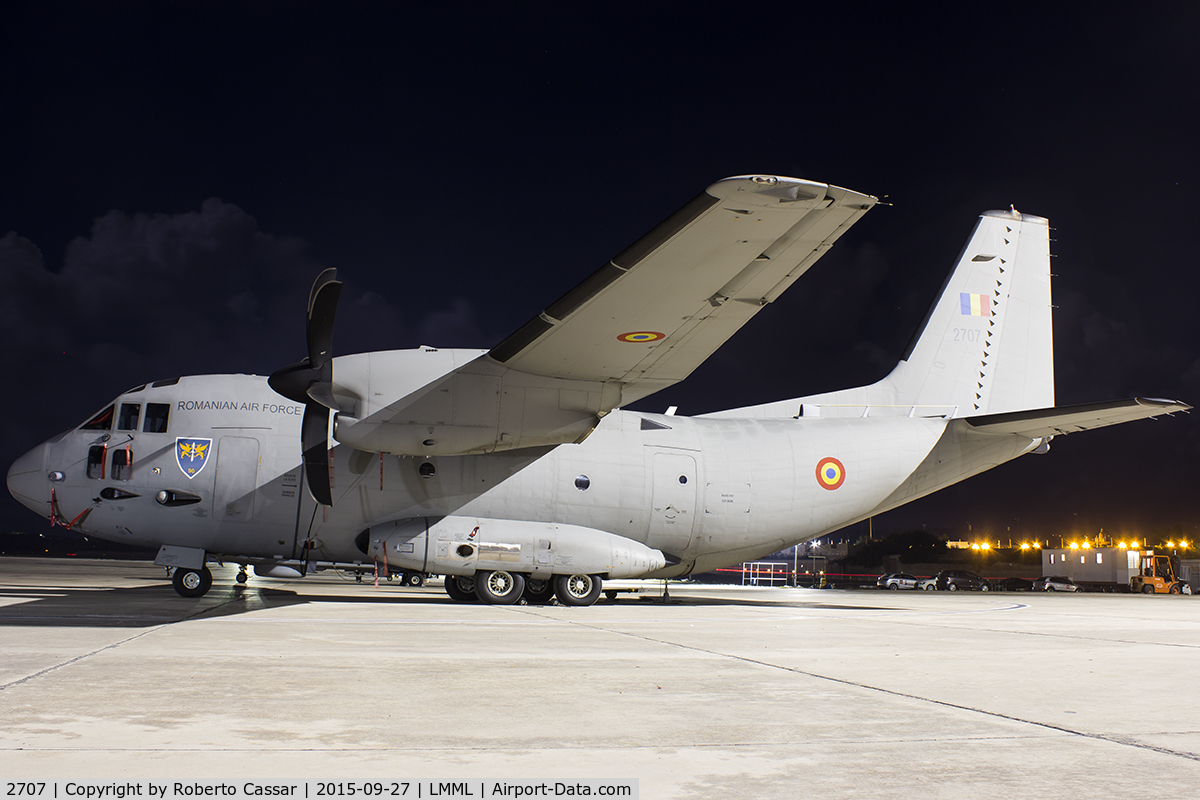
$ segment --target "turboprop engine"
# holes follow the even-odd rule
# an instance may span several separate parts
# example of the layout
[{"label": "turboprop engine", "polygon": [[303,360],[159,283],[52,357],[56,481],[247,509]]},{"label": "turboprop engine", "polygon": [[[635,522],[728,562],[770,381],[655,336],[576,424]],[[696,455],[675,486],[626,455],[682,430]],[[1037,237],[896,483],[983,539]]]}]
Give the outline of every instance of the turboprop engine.
[{"label": "turboprop engine", "polygon": [[548,579],[553,576],[585,574],[609,578],[632,578],[663,568],[667,562],[663,553],[637,541],[602,531],[575,525],[453,516],[442,518],[420,518],[397,521],[374,526],[360,535],[358,545],[366,554],[386,561],[387,565],[419,572],[467,576],[483,571],[503,570],[538,579]]}]

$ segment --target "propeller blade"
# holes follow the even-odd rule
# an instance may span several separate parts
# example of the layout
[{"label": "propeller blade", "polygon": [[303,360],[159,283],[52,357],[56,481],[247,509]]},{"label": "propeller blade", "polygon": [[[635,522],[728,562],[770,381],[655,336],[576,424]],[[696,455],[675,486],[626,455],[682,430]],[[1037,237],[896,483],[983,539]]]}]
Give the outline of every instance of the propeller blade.
[{"label": "propeller blade", "polygon": [[312,384],[320,379],[320,375],[317,371],[313,370],[306,360],[277,370],[269,376],[268,381],[270,388],[279,394],[295,402],[305,404],[309,403],[308,389]]},{"label": "propeller blade", "polygon": [[343,284],[336,279],[337,268],[329,268],[322,272],[315,281],[310,294],[306,331],[308,348],[308,364],[320,371],[331,358],[333,330],[337,307]]},{"label": "propeller blade", "polygon": [[336,279],[336,268],[328,268],[318,276],[310,292],[306,324],[308,357],[300,362],[275,371],[268,379],[269,386],[277,393],[295,402],[304,404],[301,439],[307,484],[314,499],[322,505],[332,506],[332,491],[329,461],[329,428],[333,412],[340,410],[332,392],[333,369],[332,360],[333,326],[343,284]]},{"label": "propeller blade", "polygon": [[333,506],[329,462],[328,430],[331,411],[320,405],[311,402],[306,405],[302,423],[302,441],[306,480],[310,491],[316,501],[322,505]]}]

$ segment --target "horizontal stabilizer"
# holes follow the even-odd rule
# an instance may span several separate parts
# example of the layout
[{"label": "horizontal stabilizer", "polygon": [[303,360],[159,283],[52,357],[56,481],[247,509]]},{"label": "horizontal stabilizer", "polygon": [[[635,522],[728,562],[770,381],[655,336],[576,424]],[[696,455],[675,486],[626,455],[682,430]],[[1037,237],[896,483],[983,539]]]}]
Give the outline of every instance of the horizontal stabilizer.
[{"label": "horizontal stabilizer", "polygon": [[1124,400],[976,416],[964,419],[973,429],[983,433],[1014,434],[1033,438],[1048,437],[1093,429],[1130,421],[1191,410],[1191,406],[1176,401],[1144,398],[1133,398]]}]

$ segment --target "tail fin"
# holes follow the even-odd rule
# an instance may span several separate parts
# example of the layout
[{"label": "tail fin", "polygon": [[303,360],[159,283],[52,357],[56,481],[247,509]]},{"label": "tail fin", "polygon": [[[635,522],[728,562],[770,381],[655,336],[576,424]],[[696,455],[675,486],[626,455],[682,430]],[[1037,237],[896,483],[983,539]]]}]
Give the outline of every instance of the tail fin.
[{"label": "tail fin", "polygon": [[892,403],[921,406],[954,406],[953,417],[1051,407],[1054,403],[1054,384],[1048,220],[1014,211],[985,211],[978,222],[942,292],[903,359],[886,379],[870,389],[868,395],[890,394]]},{"label": "tail fin", "polygon": [[1053,353],[1048,220],[1014,211],[985,211],[980,217],[942,291],[899,364],[886,378],[872,385],[712,414],[718,416],[784,417],[788,416],[883,416],[887,415],[960,417],[1053,407],[1054,403]]}]

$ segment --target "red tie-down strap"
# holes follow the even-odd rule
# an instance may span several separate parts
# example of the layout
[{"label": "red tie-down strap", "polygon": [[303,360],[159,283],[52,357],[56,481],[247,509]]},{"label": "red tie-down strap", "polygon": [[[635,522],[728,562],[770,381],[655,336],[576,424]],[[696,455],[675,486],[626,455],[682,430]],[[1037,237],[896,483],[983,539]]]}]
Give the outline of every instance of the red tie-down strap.
[{"label": "red tie-down strap", "polygon": [[81,523],[90,513],[93,508],[89,506],[79,513],[74,519],[67,521],[65,517],[61,512],[59,508],[54,487],[51,490],[51,508],[50,519],[51,527],[60,526],[69,531],[76,525]]}]

